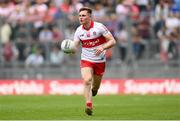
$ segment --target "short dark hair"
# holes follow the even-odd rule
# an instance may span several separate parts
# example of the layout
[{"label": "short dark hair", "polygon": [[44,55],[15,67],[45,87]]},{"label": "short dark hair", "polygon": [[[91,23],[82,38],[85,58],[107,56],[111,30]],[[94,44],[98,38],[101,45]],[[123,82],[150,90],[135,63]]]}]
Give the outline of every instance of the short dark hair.
[{"label": "short dark hair", "polygon": [[79,9],[79,12],[84,11],[86,11],[90,14],[92,14],[92,9],[88,7],[83,7]]}]

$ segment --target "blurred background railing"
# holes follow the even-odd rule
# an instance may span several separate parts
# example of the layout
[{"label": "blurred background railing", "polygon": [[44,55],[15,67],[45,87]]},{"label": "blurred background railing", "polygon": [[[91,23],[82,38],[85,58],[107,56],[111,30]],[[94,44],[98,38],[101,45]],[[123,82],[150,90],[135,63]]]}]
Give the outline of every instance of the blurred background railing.
[{"label": "blurred background railing", "polygon": [[104,78],[155,78],[168,77],[175,78],[180,77],[180,60],[179,56],[180,50],[180,5],[179,0],[99,0],[93,1],[95,0],[1,0],[0,3],[0,79],[47,79],[76,78],[80,78],[79,62],[80,58],[80,51],[74,55],[66,55],[60,50],[59,46],[62,40],[66,38],[73,39],[75,29],[79,26],[78,17],[78,10],[83,6],[90,6],[93,10],[93,17],[95,21],[102,22],[113,34],[117,41],[117,45],[113,48],[107,51],[107,70]]}]

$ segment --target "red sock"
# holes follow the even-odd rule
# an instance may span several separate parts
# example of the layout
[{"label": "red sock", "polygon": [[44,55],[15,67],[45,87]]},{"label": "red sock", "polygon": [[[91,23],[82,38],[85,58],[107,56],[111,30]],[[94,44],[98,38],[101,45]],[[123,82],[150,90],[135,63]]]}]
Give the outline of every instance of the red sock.
[{"label": "red sock", "polygon": [[86,107],[92,108],[92,102],[86,102]]}]

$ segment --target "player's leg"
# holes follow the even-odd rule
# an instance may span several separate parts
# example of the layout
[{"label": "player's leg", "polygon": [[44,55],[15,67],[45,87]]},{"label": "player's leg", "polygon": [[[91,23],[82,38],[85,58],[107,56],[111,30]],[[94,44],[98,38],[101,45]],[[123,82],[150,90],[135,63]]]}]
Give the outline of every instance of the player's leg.
[{"label": "player's leg", "polygon": [[93,76],[92,91],[92,96],[96,96],[101,83],[102,78],[105,71],[105,62],[101,62],[103,63],[95,63],[93,66],[94,74],[93,72],[94,75]]},{"label": "player's leg", "polygon": [[92,90],[92,96],[96,96],[101,83],[102,77],[104,76],[100,75],[94,75],[93,77]]},{"label": "player's leg", "polygon": [[81,69],[81,73],[84,85],[84,94],[86,101],[92,101],[91,94],[90,96],[91,91],[89,90],[91,90],[91,86],[93,77],[93,72],[92,68],[88,67],[84,67],[82,68]]},{"label": "player's leg", "polygon": [[85,110],[88,115],[92,115],[92,95],[91,88],[93,76],[93,69],[90,67],[82,67],[81,69],[81,73],[84,85],[84,95],[86,102],[86,108]]}]

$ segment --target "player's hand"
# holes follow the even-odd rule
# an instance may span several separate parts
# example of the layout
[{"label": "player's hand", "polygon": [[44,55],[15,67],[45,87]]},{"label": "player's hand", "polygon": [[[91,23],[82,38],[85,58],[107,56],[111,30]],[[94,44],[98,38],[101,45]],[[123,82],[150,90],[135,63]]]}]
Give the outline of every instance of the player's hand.
[{"label": "player's hand", "polygon": [[74,50],[62,51],[66,54],[75,54],[77,50],[77,48],[72,49]]},{"label": "player's hand", "polygon": [[101,54],[105,49],[104,50],[103,46],[101,46],[95,49],[95,55],[97,56]]}]

